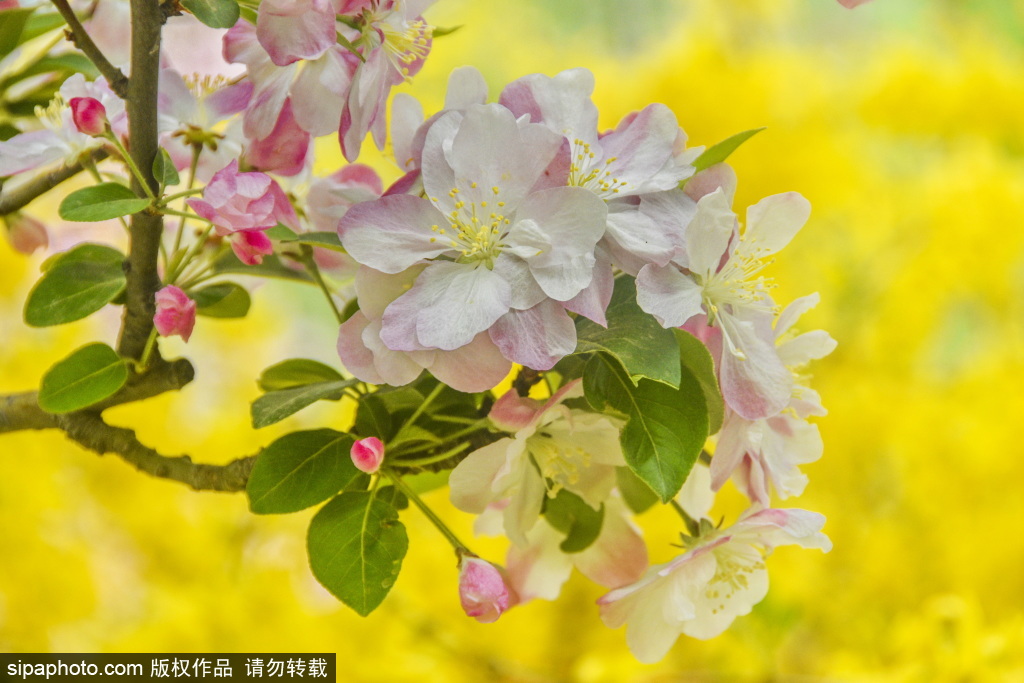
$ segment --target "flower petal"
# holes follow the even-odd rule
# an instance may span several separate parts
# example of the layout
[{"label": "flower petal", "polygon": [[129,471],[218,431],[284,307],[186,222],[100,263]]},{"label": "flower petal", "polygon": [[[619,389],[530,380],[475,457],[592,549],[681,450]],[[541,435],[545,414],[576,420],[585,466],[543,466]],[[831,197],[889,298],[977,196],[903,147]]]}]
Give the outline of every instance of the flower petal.
[{"label": "flower petal", "polygon": [[692,278],[682,273],[673,265],[661,267],[652,264],[643,267],[636,278],[638,305],[645,311],[653,315],[664,328],[679,327],[692,317],[702,312],[702,289]]},{"label": "flower petal", "polygon": [[436,257],[450,248],[430,229],[435,225],[447,226],[447,221],[427,200],[407,195],[390,195],[374,201],[356,204],[349,209],[338,224],[338,232],[343,245],[352,257],[362,264],[386,273],[398,273],[407,269],[422,259]]},{"label": "flower petal", "polygon": [[563,357],[575,351],[577,340],[575,325],[562,306],[550,298],[527,310],[511,310],[499,319],[490,329],[490,337],[508,360],[536,370],[549,370]]}]

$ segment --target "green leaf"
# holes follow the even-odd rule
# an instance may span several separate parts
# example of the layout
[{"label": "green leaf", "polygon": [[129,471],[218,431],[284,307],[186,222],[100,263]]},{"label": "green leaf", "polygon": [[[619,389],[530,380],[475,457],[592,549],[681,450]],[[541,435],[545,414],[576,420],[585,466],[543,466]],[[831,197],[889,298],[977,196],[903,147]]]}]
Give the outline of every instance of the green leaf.
[{"label": "green leaf", "polygon": [[368,615],[382,602],[394,583],[401,569],[401,565],[408,548],[408,538],[404,527],[398,520],[398,513],[392,505],[368,492],[352,492],[339,495],[322,508],[311,521],[307,539],[307,548],[312,572],[319,582],[344,603],[363,616]]},{"label": "green leaf", "polygon": [[709,418],[709,434],[716,434],[721,428],[724,417],[724,400],[721,394],[715,370],[714,362],[706,346],[699,340],[691,334],[683,330],[673,330],[679,345],[682,367],[690,373],[698,382],[704,396]]},{"label": "green leaf", "polygon": [[257,10],[248,6],[240,6],[240,16],[246,21],[254,26],[257,22],[258,16]]},{"label": "green leaf", "polygon": [[39,406],[50,413],[60,414],[82,409],[94,404],[116,393],[128,380],[128,367],[112,348],[103,343],[93,343],[80,348],[51,368],[43,377],[38,397]]},{"label": "green leaf", "polygon": [[54,72],[59,72],[67,76],[73,73],[82,73],[91,79],[99,76],[99,71],[91,61],[83,55],[76,53],[67,53],[61,55],[44,57],[27,68],[12,74],[2,81],[4,88],[21,81],[32,76]]},{"label": "green leaf", "polygon": [[293,238],[286,241],[292,242],[320,247],[340,252],[345,253],[344,249],[336,232],[311,232],[297,235]]},{"label": "green leaf", "polygon": [[215,273],[222,274],[226,273],[275,278],[313,283],[315,281],[304,271],[287,267],[276,255],[265,255],[261,264],[247,265],[243,263],[229,250],[214,263]]},{"label": "green leaf", "polygon": [[123,270],[123,263],[126,259],[125,255],[117,249],[106,245],[93,243],[82,243],[67,251],[54,254],[41,263],[41,271],[45,273],[57,266],[66,266],[76,263],[96,263],[114,267],[119,270]]},{"label": "green leaf", "polygon": [[328,429],[321,429],[290,433],[274,441],[259,454],[246,486],[250,510],[258,514],[290,513],[301,510],[325,501],[361,478],[364,474],[353,465],[350,453],[354,440],[350,435]]},{"label": "green leaf", "polygon": [[159,153],[154,157],[152,169],[153,176],[162,187],[177,185],[180,181],[180,177],[176,168],[168,152],[164,149],[160,148]]},{"label": "green leaf", "polygon": [[658,502],[658,495],[634,473],[627,467],[620,467],[616,469],[617,479],[617,486],[626,504],[634,513],[639,514],[645,511]]},{"label": "green leaf", "polygon": [[404,482],[415,492],[419,494],[423,494],[447,485],[450,473],[450,471],[444,470],[435,472],[427,471],[411,475],[407,475],[403,477]]},{"label": "green leaf", "polygon": [[298,236],[292,229],[282,224],[278,223],[278,224],[264,232],[269,238],[284,241],[295,241]]},{"label": "green leaf", "polygon": [[137,213],[149,206],[150,200],[137,197],[134,192],[122,184],[114,182],[107,182],[84,188],[71,193],[61,203],[58,210],[60,217],[68,221],[87,222],[101,221]]},{"label": "green leaf", "polygon": [[608,325],[607,329],[583,317],[578,318],[576,325],[578,341],[576,353],[603,351],[616,357],[627,370],[634,383],[645,377],[678,386],[680,375],[678,346],[671,330],[665,329],[650,315],[642,310],[637,303],[635,280],[627,276],[616,278],[612,298],[606,313]]},{"label": "green leaf", "polygon": [[723,162],[741,145],[756,134],[766,129],[762,126],[761,128],[753,129],[736,134],[706,149],[692,164],[698,172],[718,163]]},{"label": "green leaf", "polygon": [[357,409],[353,430],[361,439],[372,436],[380,439],[385,442],[389,442],[397,430],[394,424],[390,412],[380,397],[380,392],[364,396],[360,399]]},{"label": "green leaf", "polygon": [[233,27],[238,20],[240,15],[238,3],[234,0],[181,0],[181,5],[204,24],[210,27],[225,29]]},{"label": "green leaf", "polygon": [[267,393],[256,400],[251,407],[251,412],[253,427],[258,429],[278,422],[319,400],[340,400],[345,388],[356,384],[359,380],[349,379],[348,380],[316,383]]},{"label": "green leaf", "polygon": [[15,49],[22,41],[23,30],[30,16],[36,8],[12,8],[0,12],[0,57],[7,55]]},{"label": "green leaf", "polygon": [[45,13],[36,13],[29,18],[24,27],[21,34],[21,42],[25,42],[65,25],[63,17],[58,12],[49,12]]},{"label": "green leaf", "polygon": [[562,488],[554,498],[545,498],[544,516],[554,529],[567,534],[559,548],[566,553],[578,553],[589,547],[599,536],[603,524],[604,508],[603,504],[598,510],[594,510],[579,496]]},{"label": "green leaf", "polygon": [[25,321],[29,326],[42,327],[56,325],[81,319],[95,312],[118,297],[124,289],[126,280],[122,264],[125,256],[115,250],[101,245],[86,244],[78,247],[44,264],[45,273],[29,293],[24,312]]},{"label": "green leaf", "polygon": [[396,437],[389,442],[389,448],[397,447],[399,444],[414,443],[429,443],[438,444],[442,443],[442,439],[428,430],[416,425],[407,425],[401,429]]},{"label": "green leaf", "polygon": [[338,371],[320,362],[307,359],[289,359],[266,368],[261,374],[258,383],[261,389],[268,392],[289,389],[306,385],[325,382],[339,381],[345,379]]},{"label": "green leaf", "polygon": [[246,316],[251,306],[251,299],[247,289],[235,283],[225,282],[208,286],[198,290],[190,291],[189,295],[197,304],[197,314],[215,318],[241,318]]},{"label": "green leaf", "polygon": [[627,422],[620,435],[625,460],[632,471],[655,492],[663,503],[667,502],[679,491],[701,451],[708,435],[708,417],[701,388],[689,372],[682,373],[679,389],[643,378],[635,386],[619,362],[604,354],[597,354],[588,363],[584,372],[583,381],[586,398],[595,409],[626,416]]}]

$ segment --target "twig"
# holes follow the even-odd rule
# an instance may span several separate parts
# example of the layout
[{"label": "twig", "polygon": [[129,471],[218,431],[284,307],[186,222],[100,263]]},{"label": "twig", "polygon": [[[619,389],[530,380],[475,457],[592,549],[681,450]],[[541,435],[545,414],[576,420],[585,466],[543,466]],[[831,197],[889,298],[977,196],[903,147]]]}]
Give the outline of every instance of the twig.
[{"label": "twig", "polygon": [[113,453],[146,474],[183,483],[196,490],[210,491],[233,492],[244,490],[250,473],[255,463],[256,456],[245,456],[222,466],[194,463],[189,456],[165,456],[139,442],[133,430],[108,425],[98,414],[91,412],[79,412],[57,418],[61,427],[70,438],[85,447],[101,455]]},{"label": "twig", "polygon": [[[7,215],[24,207],[38,197],[52,189],[61,183],[79,173],[85,168],[82,163],[77,162],[72,164],[63,166],[33,179],[22,185],[15,190],[5,193],[0,193],[0,215]],[[92,163],[100,161],[108,156],[107,150],[100,148],[91,152],[88,158]]]},{"label": "twig", "polygon": [[93,63],[105,78],[114,92],[123,99],[127,99],[129,92],[129,79],[104,56],[88,34],[70,6],[67,0],[50,0],[69,26],[72,41]]}]

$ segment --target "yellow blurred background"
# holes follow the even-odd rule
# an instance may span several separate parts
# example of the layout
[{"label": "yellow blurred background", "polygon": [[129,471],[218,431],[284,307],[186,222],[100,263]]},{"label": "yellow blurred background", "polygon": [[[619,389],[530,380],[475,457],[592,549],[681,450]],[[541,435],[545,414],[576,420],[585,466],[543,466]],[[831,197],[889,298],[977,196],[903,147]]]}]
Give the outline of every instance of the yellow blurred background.
[{"label": "yellow blurred background", "polygon": [[[382,608],[363,620],[319,588],[305,564],[304,531],[311,512],[275,518],[250,515],[242,495],[198,493],[138,474],[114,457],[97,458],[54,433],[0,435],[0,651],[337,651],[340,680],[365,681],[1024,681],[1024,451],[1020,432],[1024,406],[1024,1],[879,0],[849,12],[831,0],[589,0],[497,2],[441,0],[427,15],[433,24],[464,27],[439,41],[421,76],[405,89],[421,97],[429,114],[440,105],[448,71],[469,63],[484,71],[495,97],[504,83],[526,73],[587,66],[597,74],[596,98],[605,128],[652,101],[672,106],[693,145],[709,144],[751,127],[768,126],[731,159],[740,177],[737,208],[773,193],[797,189],[815,206],[811,221],[773,267],[780,302],[819,290],[823,303],[802,321],[803,329],[826,328],[839,342],[838,351],[812,369],[830,416],[819,420],[826,447],[823,460],[804,469],[812,479],[805,495],[782,504],[823,512],[835,547],[830,554],[782,548],[768,562],[772,587],[766,600],[719,638],[705,643],[683,638],[661,664],[641,665],[627,651],[623,633],[602,626],[593,601],[604,591],[577,575],[554,604],[540,601],[512,610],[494,625],[478,625],[459,610],[453,555],[441,538],[413,509],[403,513],[412,540],[403,573]],[[256,434],[248,427],[248,410],[259,370],[286,357],[305,356],[335,363],[333,320],[316,293],[294,285],[267,284],[255,293],[253,314],[245,322],[201,319],[188,347],[172,341],[164,348],[195,360],[199,379],[184,391],[107,413],[112,421],[137,428],[141,439],[168,454],[188,452],[201,461],[220,462],[254,451],[288,430],[345,424],[335,404],[322,404]],[[29,329],[19,322],[21,307],[43,256],[25,259],[3,244],[0,248],[0,392],[32,389],[48,366],[87,340],[114,341],[115,312],[56,329]],[[657,510],[642,517],[656,562],[676,552],[666,544],[679,523]],[[437,491],[427,496],[461,535],[471,536],[470,522]],[[491,560],[501,560],[501,544],[479,541]],[[323,154],[317,167],[332,171],[341,157]]]}]

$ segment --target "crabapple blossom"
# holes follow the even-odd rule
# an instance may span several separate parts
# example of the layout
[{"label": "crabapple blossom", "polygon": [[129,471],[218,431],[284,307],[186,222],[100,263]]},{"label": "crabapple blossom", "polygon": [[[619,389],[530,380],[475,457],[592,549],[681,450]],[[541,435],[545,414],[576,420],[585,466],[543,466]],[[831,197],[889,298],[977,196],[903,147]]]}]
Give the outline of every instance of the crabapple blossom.
[{"label": "crabapple blossom", "polygon": [[352,460],[357,469],[368,474],[373,474],[378,471],[384,458],[385,452],[384,444],[377,437],[368,437],[354,442],[350,452]]},{"label": "crabapple blossom", "polygon": [[514,595],[510,590],[500,570],[489,562],[468,554],[462,554],[460,560],[459,595],[462,608],[467,615],[482,623],[493,623],[515,602]]},{"label": "crabapple blossom", "polygon": [[527,533],[538,520],[545,495],[554,496],[563,488],[577,495],[596,511],[608,497],[616,481],[615,467],[626,465],[618,439],[618,428],[608,417],[567,407],[563,400],[582,395],[582,381],[576,380],[567,384],[544,403],[521,397],[512,389],[495,402],[489,417],[498,428],[514,434],[472,452],[454,468],[449,481],[452,502],[458,509],[477,514],[483,513],[489,504],[510,499],[503,511],[504,528],[509,538],[518,545],[528,546]]},{"label": "crabapple blossom", "polygon": [[[765,505],[769,504],[771,488],[783,499],[803,492],[808,480],[797,466],[816,461],[822,456],[824,446],[817,426],[803,419],[810,415],[826,415],[816,392],[795,381],[788,410],[767,418],[747,420],[727,410],[711,467],[714,490],[718,490],[731,475],[740,487],[753,502]],[[823,330],[815,330],[794,337],[786,334],[799,316],[818,302],[818,295],[814,294],[797,300],[784,310],[775,326],[776,348],[780,358],[799,381],[799,369],[815,359],[823,358],[835,348],[836,342]]]},{"label": "crabapple blossom", "polygon": [[381,339],[391,350],[458,349],[487,330],[509,360],[545,370],[575,348],[575,329],[560,303],[571,299],[591,283],[595,263],[594,250],[607,216],[603,201],[581,188],[550,186],[544,170],[561,149],[561,140],[541,125],[519,124],[508,110],[495,104],[471,106],[465,113],[451,111],[432,125],[424,145],[422,174],[427,198],[396,194],[350,208],[337,228],[343,244],[356,261],[386,273],[399,273],[428,258],[428,262],[412,288],[389,305],[382,317]]},{"label": "crabapple blossom", "polygon": [[0,142],[0,176],[9,176],[29,171],[60,161],[70,164],[76,162],[81,155],[103,146],[104,140],[79,131],[68,103],[74,98],[91,98],[99,102],[105,110],[113,132],[119,136],[127,132],[127,125],[124,104],[109,88],[103,78],[91,82],[85,80],[83,74],[76,74],[66,79],[48,107],[37,109],[36,113],[42,129],[19,134]]},{"label": "crabapple blossom", "polygon": [[186,343],[190,339],[196,319],[196,303],[181,289],[173,285],[167,285],[155,294],[156,310],[153,321],[158,333],[165,337],[176,335],[180,336]]},{"label": "crabapple blossom", "polygon": [[702,197],[697,204],[697,213],[686,229],[684,249],[665,266],[646,264],[637,277],[638,304],[666,327],[679,327],[695,316],[706,314],[709,323],[720,330],[724,346],[719,369],[723,394],[729,406],[742,417],[753,419],[775,415],[787,404],[793,379],[775,352],[771,326],[773,304],[764,277],[753,277],[768,264],[766,258],[784,247],[806,222],[810,211],[809,202],[797,193],[786,193],[765,198],[748,210],[746,229],[742,234],[737,234],[737,219],[722,188]]},{"label": "crabapple blossom", "polygon": [[363,141],[369,132],[380,150],[384,147],[386,131],[386,102],[391,89],[419,71],[431,48],[432,27],[423,20],[422,13],[436,0],[374,0],[358,4],[360,31],[341,31],[359,51],[362,58],[352,76],[351,86],[343,105],[338,133],[340,145],[345,158],[352,162],[358,157]]},{"label": "crabapple blossom", "polygon": [[[613,493],[604,503],[605,509],[600,533],[591,545],[579,552],[566,553],[559,547],[567,536],[542,518],[526,534],[528,543],[524,548],[513,544],[509,549],[506,564],[508,579],[522,603],[537,598],[548,600],[555,600],[574,567],[591,580],[608,588],[615,588],[637,581],[647,568],[647,551],[639,530],[630,520],[629,511],[618,496]],[[502,535],[502,514],[506,501],[488,506],[485,512],[478,517],[474,527],[477,533],[494,536]]]},{"label": "crabapple blossom", "polygon": [[705,532],[686,553],[667,563],[652,566],[638,582],[611,591],[598,600],[602,620],[612,629],[626,624],[626,638],[631,651],[641,662],[652,663],[664,658],[681,633],[700,639],[713,638],[725,630],[736,617],[747,614],[767,594],[768,580],[764,558],[777,546],[792,544],[829,551],[832,543],[820,530],[825,522],[823,515],[799,509],[751,509],[730,527],[715,530],[704,524]]},{"label": "crabapple blossom", "polygon": [[439,380],[458,390],[467,392],[486,391],[506,377],[512,366],[486,333],[481,332],[468,344],[452,351],[435,350],[395,351],[385,346],[381,338],[381,318],[387,306],[410,287],[424,268],[417,265],[399,274],[386,274],[363,266],[355,275],[355,291],[361,308],[340,326],[337,350],[342,362],[349,371],[360,380],[376,384],[404,385],[414,381],[425,368]]},{"label": "crabapple blossom", "polygon": [[231,245],[239,259],[249,265],[260,263],[263,255],[272,253],[271,240],[262,232],[280,223],[294,229],[298,228],[298,219],[288,199],[277,183],[264,173],[254,172],[239,173],[238,160],[233,160],[230,164],[216,173],[203,191],[202,199],[189,199],[188,204],[198,215],[212,223],[217,233],[222,236],[232,236]]}]

